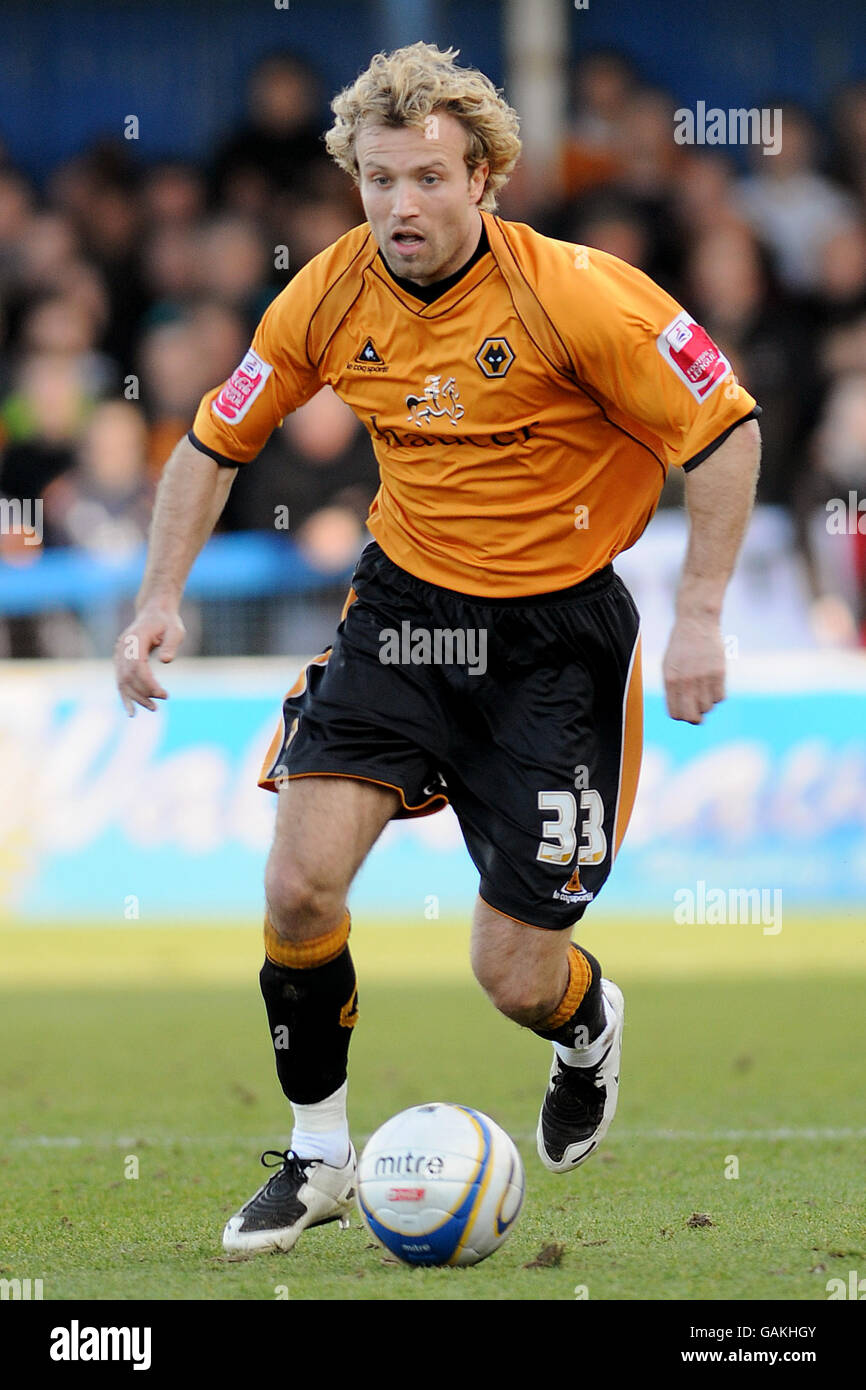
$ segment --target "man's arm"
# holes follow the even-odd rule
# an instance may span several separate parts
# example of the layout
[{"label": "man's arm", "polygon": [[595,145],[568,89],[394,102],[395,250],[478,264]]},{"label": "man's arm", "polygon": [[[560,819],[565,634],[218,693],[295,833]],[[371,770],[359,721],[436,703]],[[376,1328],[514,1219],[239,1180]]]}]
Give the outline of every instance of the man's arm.
[{"label": "man's arm", "polygon": [[750,420],[737,427],[709,458],[685,475],[685,494],[690,523],[689,541],[676,602],[676,618],[664,660],[663,669],[668,711],[672,718],[700,724],[704,714],[725,697],[725,656],[720,625],[723,599],[752,510],[760,458],[760,433],[756,421]]},{"label": "man's arm", "polygon": [[119,637],[115,649],[115,670],[118,687],[128,714],[134,716],[136,703],[154,711],[154,700],[168,697],[151,670],[148,656],[159,646],[161,662],[172,661],[186,633],[179,612],[183,589],[194,560],[212,532],[223,509],[237,470],[222,466],[195,448],[185,436],[179,441],[165,467],[157,491],[151,527],[145,573],[136,602],[136,618]]}]

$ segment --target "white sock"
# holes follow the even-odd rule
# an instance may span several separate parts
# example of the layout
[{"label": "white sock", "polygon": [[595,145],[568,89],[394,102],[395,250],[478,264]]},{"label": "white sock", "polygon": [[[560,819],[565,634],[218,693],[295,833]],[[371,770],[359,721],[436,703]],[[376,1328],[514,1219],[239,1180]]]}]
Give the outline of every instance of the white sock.
[{"label": "white sock", "polygon": [[319,1102],[306,1105],[292,1103],[294,1125],[290,1148],[301,1158],[317,1158],[332,1166],[343,1167],[348,1160],[350,1145],[347,1112],[347,1081],[330,1096]]},{"label": "white sock", "polygon": [[580,1048],[573,1048],[557,1042],[553,1043],[554,1050],[560,1059],[566,1066],[577,1067],[586,1067],[594,1065],[601,1060],[610,1044],[616,1024],[616,1018],[603,996],[606,1024],[601,1034],[588,1045]]}]

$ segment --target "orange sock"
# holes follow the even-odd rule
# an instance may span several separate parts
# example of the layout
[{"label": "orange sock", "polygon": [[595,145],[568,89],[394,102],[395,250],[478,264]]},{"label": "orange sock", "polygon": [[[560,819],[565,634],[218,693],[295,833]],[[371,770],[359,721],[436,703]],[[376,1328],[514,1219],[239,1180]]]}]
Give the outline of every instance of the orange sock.
[{"label": "orange sock", "polygon": [[593,978],[590,962],[577,945],[572,942],[568,956],[569,974],[567,986],[562,999],[557,1007],[546,1019],[539,1023],[534,1031],[543,1032],[555,1032],[572,1017],[581,1004],[589,989]]},{"label": "orange sock", "polygon": [[[345,1082],[349,1043],[359,1015],[356,975],[348,942],[350,919],[347,911],[336,927],[304,943],[288,943],[279,936],[268,917],[265,921],[266,958],[260,973],[260,984],[267,1012],[278,1077],[285,1095],[294,1105],[315,1106],[335,1096]],[[310,1123],[301,1123],[300,1130],[311,1131]]]},{"label": "orange sock", "polygon": [[[569,979],[564,995],[556,1009],[539,1025],[533,1028],[534,1032],[555,1044],[562,1058],[561,1048],[571,1050],[587,1048],[603,1031],[606,1025],[606,1011],[602,985],[602,971],[599,962],[584,948],[572,943],[569,953]],[[562,1057],[570,1065],[580,1065],[576,1058]]]},{"label": "orange sock", "polygon": [[266,911],[264,925],[264,938],[266,954],[271,963],[293,969],[310,969],[326,964],[337,957],[347,944],[350,931],[350,916],[348,909],[336,927],[320,936],[302,942],[292,943],[280,938]]}]

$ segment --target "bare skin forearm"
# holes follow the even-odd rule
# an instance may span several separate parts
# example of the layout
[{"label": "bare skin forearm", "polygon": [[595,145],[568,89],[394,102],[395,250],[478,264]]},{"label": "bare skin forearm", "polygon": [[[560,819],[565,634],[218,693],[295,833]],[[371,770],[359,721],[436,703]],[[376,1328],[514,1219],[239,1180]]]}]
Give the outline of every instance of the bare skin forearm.
[{"label": "bare skin forearm", "polygon": [[760,456],[760,434],[755,421],[740,424],[710,458],[686,475],[686,501],[689,514],[689,541],[676,602],[676,619],[665,655],[663,669],[668,710],[672,717],[697,725],[711,708],[725,697],[725,654],[719,625],[723,600],[752,510]]},{"label": "bare skin forearm", "polygon": [[136,600],[137,613],[151,604],[164,604],[172,608],[178,607],[192,564],[212,532],[223,510],[237,470],[219,465],[183,437],[174,449],[165,467],[158,487],[151,526],[145,574]]},{"label": "bare skin forearm", "polygon": [[685,493],[690,525],[688,547],[683,567],[676,607],[678,618],[690,614],[719,619],[726,588],[732,574],[753,507],[760,457],[760,435],[756,422],[750,421],[738,427],[707,461],[685,475]]}]

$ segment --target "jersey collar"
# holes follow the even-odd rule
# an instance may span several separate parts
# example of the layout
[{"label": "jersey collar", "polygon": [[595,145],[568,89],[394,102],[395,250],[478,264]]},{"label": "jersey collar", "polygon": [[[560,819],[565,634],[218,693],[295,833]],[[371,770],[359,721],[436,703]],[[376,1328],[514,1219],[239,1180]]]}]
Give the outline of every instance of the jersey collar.
[{"label": "jersey collar", "polygon": [[[476,261],[471,257],[467,268],[460,272],[455,282],[432,302],[427,302],[413,293],[397,280],[390,270],[384,257],[379,250],[369,268],[406,307],[419,317],[434,318],[450,312],[465,296],[473,292],[495,268],[495,258],[488,243]],[[486,220],[483,227],[486,233],[487,227]]]}]

